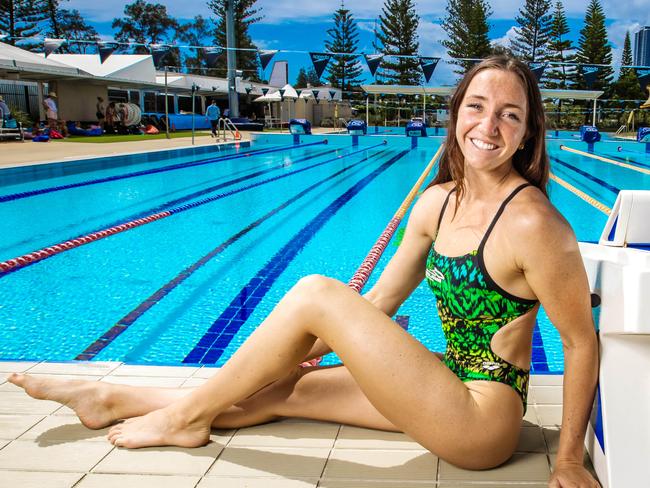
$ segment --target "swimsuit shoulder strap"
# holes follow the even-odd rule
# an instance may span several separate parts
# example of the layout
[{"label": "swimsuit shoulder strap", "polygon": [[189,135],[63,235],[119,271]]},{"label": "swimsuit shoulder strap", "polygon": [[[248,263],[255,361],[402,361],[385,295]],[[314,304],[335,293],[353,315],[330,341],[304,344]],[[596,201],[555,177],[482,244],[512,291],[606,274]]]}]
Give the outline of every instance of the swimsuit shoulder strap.
[{"label": "swimsuit shoulder strap", "polygon": [[522,190],[527,187],[532,185],[529,183],[524,183],[513,190],[510,194],[502,203],[494,217],[484,236],[483,237],[479,246],[479,253],[482,253],[483,249],[488,238],[493,229],[508,203]]},{"label": "swimsuit shoulder strap", "polygon": [[449,201],[451,194],[457,190],[454,188],[448,193],[441,209],[439,217],[437,226],[436,235],[437,236],[443,216]]}]

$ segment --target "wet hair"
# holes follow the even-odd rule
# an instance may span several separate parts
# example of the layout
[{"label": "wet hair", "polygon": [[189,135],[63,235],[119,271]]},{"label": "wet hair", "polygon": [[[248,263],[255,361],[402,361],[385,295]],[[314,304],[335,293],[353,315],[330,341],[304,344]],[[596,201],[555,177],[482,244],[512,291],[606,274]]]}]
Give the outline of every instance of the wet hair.
[{"label": "wet hair", "polygon": [[526,64],[509,56],[499,55],[488,57],[472,67],[460,82],[451,98],[449,108],[450,113],[444,150],[440,160],[438,173],[429,186],[454,181],[457,194],[456,207],[461,200],[465,190],[463,181],[464,177],[464,158],[456,138],[456,128],[459,110],[468,88],[475,76],[484,70],[495,69],[512,73],[518,77],[525,91],[528,105],[525,136],[523,149],[516,151],[512,158],[512,165],[519,174],[530,183],[541,190],[548,198],[547,187],[549,176],[549,161],[546,149],[545,132],[545,118],[544,109],[536,78]]}]

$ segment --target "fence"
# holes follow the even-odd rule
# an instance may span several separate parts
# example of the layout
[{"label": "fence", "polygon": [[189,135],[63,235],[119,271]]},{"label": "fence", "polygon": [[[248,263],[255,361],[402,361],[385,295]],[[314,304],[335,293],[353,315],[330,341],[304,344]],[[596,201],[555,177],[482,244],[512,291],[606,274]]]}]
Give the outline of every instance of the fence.
[{"label": "fence", "polygon": [[14,111],[18,110],[27,113],[34,120],[38,120],[39,116],[38,95],[38,87],[37,83],[31,82],[19,82],[0,80],[0,93],[9,107]]}]

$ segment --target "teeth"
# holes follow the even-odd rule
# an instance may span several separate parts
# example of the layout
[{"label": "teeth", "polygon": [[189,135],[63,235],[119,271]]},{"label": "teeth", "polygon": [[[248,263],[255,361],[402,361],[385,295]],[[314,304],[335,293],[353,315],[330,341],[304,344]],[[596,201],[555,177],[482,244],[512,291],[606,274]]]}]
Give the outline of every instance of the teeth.
[{"label": "teeth", "polygon": [[472,143],[477,147],[480,149],[487,150],[492,150],[496,148],[498,146],[491,144],[487,143],[480,140],[475,139],[471,139]]}]

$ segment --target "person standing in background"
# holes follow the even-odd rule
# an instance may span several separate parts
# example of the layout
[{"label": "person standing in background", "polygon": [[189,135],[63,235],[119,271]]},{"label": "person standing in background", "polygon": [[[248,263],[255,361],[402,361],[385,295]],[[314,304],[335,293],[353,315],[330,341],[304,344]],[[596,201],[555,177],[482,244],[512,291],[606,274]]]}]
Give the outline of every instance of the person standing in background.
[{"label": "person standing in background", "polygon": [[221,115],[221,111],[217,105],[215,100],[212,100],[211,105],[209,105],[206,111],[205,116],[209,121],[211,125],[211,137],[217,137],[216,131],[217,132],[218,121]]}]

